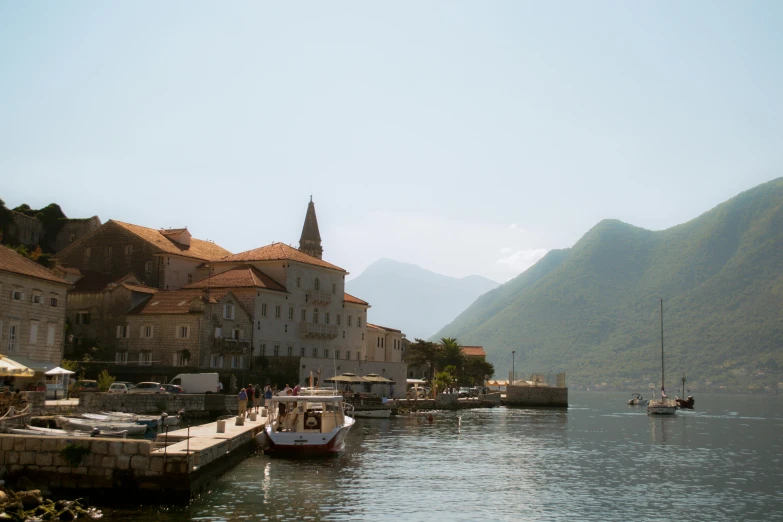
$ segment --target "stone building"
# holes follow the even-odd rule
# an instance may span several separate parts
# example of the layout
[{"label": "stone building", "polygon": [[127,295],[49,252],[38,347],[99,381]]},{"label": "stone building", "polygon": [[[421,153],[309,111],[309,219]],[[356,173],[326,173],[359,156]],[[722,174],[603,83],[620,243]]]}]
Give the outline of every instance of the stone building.
[{"label": "stone building", "polygon": [[113,220],[109,220],[95,231],[72,243],[56,254],[55,259],[57,265],[66,268],[75,268],[83,272],[97,272],[117,279],[133,272],[144,285],[173,290],[209,275],[209,270],[201,268],[204,263],[230,256],[230,252],[211,242],[192,238],[187,228],[158,230]]},{"label": "stone building", "polygon": [[368,323],[367,329],[366,353],[369,361],[384,361],[398,363],[402,363],[403,343],[403,333],[399,330]]},{"label": "stone building", "polygon": [[52,251],[56,253],[63,249],[70,244],[90,234],[101,226],[101,222],[97,215],[89,218],[67,218],[58,232],[54,240],[52,247]]},{"label": "stone building", "polygon": [[4,239],[6,243],[13,244],[19,243],[34,248],[40,245],[44,251],[56,253],[71,243],[89,234],[101,226],[101,220],[96,216],[85,218],[63,218],[57,221],[55,234],[53,230],[47,230],[43,223],[36,217],[12,210],[13,220],[8,227],[8,237]]},{"label": "stone building", "polygon": [[17,211],[12,210],[13,222],[8,224],[8,237],[4,239],[6,243],[19,243],[30,247],[34,247],[39,244],[44,234],[44,229],[43,224],[36,218]]},{"label": "stone building", "polygon": [[[7,248],[0,246],[0,353],[37,371],[34,381],[43,381],[42,372],[61,364],[63,352],[67,292],[71,284],[45,268]],[[17,379],[13,386],[24,388],[29,380]]]}]

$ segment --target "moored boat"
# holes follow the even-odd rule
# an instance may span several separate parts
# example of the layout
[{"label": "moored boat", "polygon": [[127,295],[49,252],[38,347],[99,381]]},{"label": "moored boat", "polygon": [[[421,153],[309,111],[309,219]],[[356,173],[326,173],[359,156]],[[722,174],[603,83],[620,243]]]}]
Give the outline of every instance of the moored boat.
[{"label": "moored boat", "polygon": [[661,329],[661,399],[656,401],[654,396],[653,400],[649,401],[647,407],[647,414],[666,415],[672,415],[676,413],[677,406],[674,400],[668,399],[665,392],[664,379],[664,348],[663,325],[663,302],[661,297],[660,321]]},{"label": "moored boat", "polygon": [[[689,395],[684,399],[675,396],[675,401],[678,408],[683,409],[694,409],[695,400],[693,396]],[[686,384],[685,372],[683,372],[682,379],[682,395],[685,396],[685,382]]]},{"label": "moored boat", "polygon": [[627,404],[633,406],[645,406],[647,405],[649,401],[648,400],[643,398],[640,394],[636,393],[632,393],[632,398],[627,401]]},{"label": "moored boat", "polygon": [[274,396],[267,406],[268,412],[264,430],[256,438],[256,442],[270,453],[275,455],[296,457],[301,456],[315,457],[322,456],[336,456],[345,449],[345,437],[356,421],[345,413],[343,397],[338,395],[301,395],[297,396]]},{"label": "moored boat", "polygon": [[95,428],[104,431],[126,431],[128,435],[142,435],[147,431],[148,426],[141,424],[137,424],[129,422],[122,422],[95,420],[91,419],[62,417],[56,417],[56,424],[62,429],[69,429],[79,431],[90,431]]},{"label": "moored boat", "polygon": [[357,418],[389,418],[391,414],[391,408],[380,408],[378,409],[372,409],[354,410],[351,414],[352,417]]}]

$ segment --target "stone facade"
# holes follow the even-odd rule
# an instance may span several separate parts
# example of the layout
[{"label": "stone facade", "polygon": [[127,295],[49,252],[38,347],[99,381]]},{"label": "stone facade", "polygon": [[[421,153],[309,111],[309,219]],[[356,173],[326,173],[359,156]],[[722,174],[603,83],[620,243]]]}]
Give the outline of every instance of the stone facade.
[{"label": "stone facade", "polygon": [[78,219],[66,219],[55,239],[53,247],[54,253],[58,252],[66,247],[70,244],[82,238],[96,230],[101,226],[101,222],[97,215],[90,218]]},{"label": "stone facade", "polygon": [[44,228],[42,223],[36,218],[17,211],[11,211],[13,215],[13,222],[8,225],[8,237],[5,242],[14,241],[25,245],[34,247],[39,244],[44,234]]},{"label": "stone facade", "polygon": [[[38,363],[58,366],[62,360],[63,351],[67,293],[70,283],[55,276],[39,265],[4,247],[1,247],[3,256],[0,260],[0,352],[12,358],[16,356]],[[43,375],[38,374],[32,379],[15,378],[14,387],[23,389],[29,381],[43,381]],[[43,277],[35,276],[40,272]]]}]

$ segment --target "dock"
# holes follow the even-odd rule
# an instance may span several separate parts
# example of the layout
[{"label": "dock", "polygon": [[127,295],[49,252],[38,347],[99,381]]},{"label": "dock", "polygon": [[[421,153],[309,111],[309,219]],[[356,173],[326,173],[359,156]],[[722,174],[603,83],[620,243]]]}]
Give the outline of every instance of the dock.
[{"label": "dock", "polygon": [[[254,421],[247,419],[241,424],[233,417],[197,426],[180,428],[159,434],[155,441],[140,439],[121,439],[94,437],[61,437],[0,434],[0,468],[6,467],[9,481],[24,475],[38,487],[64,494],[93,497],[94,503],[150,502],[166,504],[185,504],[202,493],[218,477],[256,451],[254,438],[263,428],[266,418],[259,414]],[[218,432],[220,424],[224,431]]]}]

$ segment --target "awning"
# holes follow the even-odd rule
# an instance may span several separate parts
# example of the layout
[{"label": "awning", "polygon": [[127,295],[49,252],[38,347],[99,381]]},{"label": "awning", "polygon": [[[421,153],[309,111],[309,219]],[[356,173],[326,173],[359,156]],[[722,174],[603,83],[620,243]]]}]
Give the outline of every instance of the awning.
[{"label": "awning", "polygon": [[416,379],[410,378],[408,379],[407,380],[407,384],[425,384],[428,382],[422,379]]},{"label": "awning", "polygon": [[324,382],[331,383],[349,383],[347,384],[360,383],[365,382],[365,378],[359,377],[352,373],[343,373],[345,374],[335,376],[324,380]]},{"label": "awning", "polygon": [[45,375],[49,376],[62,375],[70,375],[75,373],[75,372],[61,368],[62,367],[56,367],[53,369],[45,372]]},{"label": "awning", "polygon": [[57,367],[56,363],[48,362],[36,361],[28,359],[24,357],[14,356],[13,360],[22,365],[33,370],[37,373],[44,373]]},{"label": "awning", "polygon": [[0,355],[0,376],[28,377],[32,377],[36,371],[27,367],[23,364],[4,356]]},{"label": "awning", "polygon": [[395,381],[386,378],[373,373],[363,376],[364,382],[383,384],[395,384]]}]

